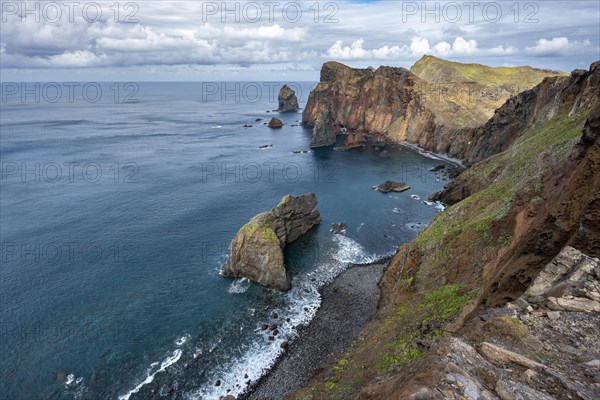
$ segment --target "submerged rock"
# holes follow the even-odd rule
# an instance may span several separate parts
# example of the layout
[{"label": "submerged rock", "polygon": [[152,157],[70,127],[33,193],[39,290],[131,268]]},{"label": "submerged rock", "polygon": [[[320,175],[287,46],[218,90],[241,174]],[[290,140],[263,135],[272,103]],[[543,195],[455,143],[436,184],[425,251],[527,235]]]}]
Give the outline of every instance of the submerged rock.
[{"label": "submerged rock", "polygon": [[268,127],[271,128],[280,128],[283,126],[283,122],[277,118],[272,118],[268,124]]},{"label": "submerged rock", "polygon": [[379,155],[380,158],[390,158],[391,156],[389,154],[387,150],[383,150]]},{"label": "submerged rock", "polygon": [[283,250],[286,244],[293,242],[313,227],[321,222],[320,214],[316,208],[317,200],[313,193],[300,196],[286,195],[277,206],[270,211],[258,214],[239,230],[229,246],[230,254],[228,259],[221,269],[221,274],[226,277],[235,278],[245,277],[266,287],[286,292],[291,286],[290,276],[285,267]]},{"label": "submerged rock", "polygon": [[388,180],[382,184],[376,186],[376,190],[378,190],[384,193],[393,192],[402,192],[407,190],[411,187],[405,183],[400,183]]},{"label": "submerged rock", "polygon": [[278,96],[278,109],[275,111],[282,112],[294,112],[299,110],[298,101],[294,91],[285,84],[281,89]]},{"label": "submerged rock", "polygon": [[343,223],[334,223],[332,226],[332,232],[335,234],[344,234],[347,228],[347,224]]}]

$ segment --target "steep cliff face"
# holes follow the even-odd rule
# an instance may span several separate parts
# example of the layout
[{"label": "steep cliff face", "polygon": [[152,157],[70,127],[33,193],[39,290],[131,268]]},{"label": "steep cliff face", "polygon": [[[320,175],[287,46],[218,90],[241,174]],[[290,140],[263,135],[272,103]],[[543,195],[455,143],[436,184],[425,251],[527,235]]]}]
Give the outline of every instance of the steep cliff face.
[{"label": "steep cliff face", "polygon": [[465,158],[471,163],[479,161],[505,150],[510,147],[523,131],[529,127],[539,125],[547,121],[555,115],[565,111],[572,115],[580,112],[585,109],[591,109],[598,101],[600,94],[597,90],[600,79],[600,61],[592,64],[589,70],[574,70],[569,77],[555,77],[547,78],[541,83],[532,89],[521,93],[511,98],[500,108],[495,112],[493,116],[485,125],[475,130],[470,146],[464,148]]},{"label": "steep cliff face", "polygon": [[[588,71],[577,71],[566,78],[548,78],[537,88],[513,99],[509,106],[520,123],[512,124],[498,117],[487,124],[488,132],[500,132],[513,138],[507,148],[468,167],[457,179],[457,187],[463,187],[468,196],[438,215],[412,242],[401,246],[389,264],[380,283],[382,294],[378,315],[353,345],[298,394],[324,398],[392,399],[453,398],[597,398],[600,393],[600,383],[590,368],[599,363],[589,352],[599,338],[595,326],[600,320],[597,261],[589,261],[600,256],[600,85],[597,61]],[[541,286],[550,288],[541,292],[528,288]],[[582,260],[594,265],[583,268]]]},{"label": "steep cliff face", "polygon": [[[338,134],[347,129],[346,146],[356,145],[368,140],[396,143],[406,141],[431,151],[470,161],[474,144],[484,132],[481,127],[505,101],[525,88],[529,88],[546,76],[560,74],[554,71],[537,70],[527,67],[495,69],[488,67],[451,63],[431,57],[425,57],[412,68],[423,77],[403,68],[382,67],[375,69],[354,69],[335,62],[326,63],[321,70],[321,82],[311,94],[303,114],[303,124],[314,126],[313,147],[335,143],[333,133]],[[466,67],[459,71],[458,66]]]},{"label": "steep cliff face", "polygon": [[[598,129],[594,115],[600,102],[600,62],[596,62],[591,65],[589,70],[574,70],[569,77],[547,78],[533,89],[521,93],[509,99],[494,115],[486,124],[481,127],[474,129],[469,142],[465,143],[457,138],[454,144],[455,148],[460,150],[468,164],[473,164],[506,150],[525,134],[533,129],[546,123],[557,115],[576,115],[585,110],[591,110],[592,114],[588,120],[586,129],[590,139]],[[453,204],[461,200],[477,190],[480,183],[465,178],[471,175],[466,173],[447,186],[445,191],[434,197],[435,200],[440,200],[448,204]]]}]

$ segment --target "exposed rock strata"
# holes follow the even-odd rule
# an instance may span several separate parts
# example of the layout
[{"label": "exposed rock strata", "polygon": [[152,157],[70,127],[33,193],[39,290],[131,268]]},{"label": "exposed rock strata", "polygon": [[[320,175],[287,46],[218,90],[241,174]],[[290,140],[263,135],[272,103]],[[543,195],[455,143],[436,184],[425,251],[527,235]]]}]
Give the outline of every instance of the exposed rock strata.
[{"label": "exposed rock strata", "polygon": [[[385,142],[409,142],[427,150],[474,163],[508,148],[520,129],[548,118],[569,98],[576,110],[588,106],[578,98],[585,98],[586,86],[594,85],[580,83],[589,79],[590,73],[582,70],[575,71],[570,77],[557,75],[556,71],[545,71],[550,77],[540,86],[517,95],[522,88],[499,84],[494,85],[477,82],[430,82],[403,68],[381,67],[377,69],[354,69],[335,62],[323,64],[320,83],[310,95],[303,116],[303,124],[315,126],[311,143],[314,148],[334,143],[334,134],[340,134],[342,128],[347,129],[346,146],[368,139]],[[576,86],[578,91],[568,92]]]},{"label": "exposed rock strata", "polygon": [[285,196],[278,205],[270,211],[258,214],[239,230],[229,246],[230,254],[228,259],[221,269],[221,274],[226,277],[237,278],[244,277],[267,287],[283,291],[290,290],[290,276],[285,266],[283,250],[286,244],[293,242],[313,227],[321,222],[321,217],[316,207],[317,203],[316,196],[312,193],[300,196]]},{"label": "exposed rock strata", "polygon": [[[381,281],[382,295],[378,316],[351,348],[335,359],[344,361],[343,369],[338,363],[328,364],[311,384],[296,394],[326,397],[330,394],[362,399],[401,398],[411,399],[460,398],[542,399],[557,398],[588,399],[600,397],[600,354],[598,350],[600,318],[597,306],[600,297],[596,258],[600,256],[600,142],[597,128],[600,123],[600,85],[597,62],[587,71],[576,71],[569,77],[547,79],[531,92],[535,95],[515,106],[514,113],[523,123],[505,129],[516,138],[506,150],[469,167],[457,177],[457,191],[467,190],[469,198],[457,196],[459,203],[445,210],[410,243],[401,246],[389,264]],[[445,309],[435,314],[427,308],[429,300],[451,305],[459,300],[442,289],[460,288],[459,294],[474,296],[458,309],[463,311],[448,324],[440,316],[448,315]],[[502,131],[502,119],[497,119],[497,130]]]},{"label": "exposed rock strata", "polygon": [[[600,398],[600,372],[593,365],[600,365],[600,354],[596,344],[600,342],[600,332],[596,328],[600,322],[600,310],[563,310],[557,314],[549,306],[554,295],[567,300],[573,298],[596,302],[595,297],[600,295],[600,265],[598,259],[594,259],[571,247],[565,247],[540,273],[528,290],[517,300],[499,309],[488,309],[483,318],[479,318],[465,329],[465,335],[448,338],[439,350],[443,355],[442,368],[434,373],[431,382],[424,387],[418,387],[418,381],[407,384],[406,398],[421,392],[434,393],[430,398],[457,399],[461,398],[500,399],[531,399],[548,400],[558,398],[595,399]],[[488,329],[492,321],[501,321],[506,329],[501,331]]]}]

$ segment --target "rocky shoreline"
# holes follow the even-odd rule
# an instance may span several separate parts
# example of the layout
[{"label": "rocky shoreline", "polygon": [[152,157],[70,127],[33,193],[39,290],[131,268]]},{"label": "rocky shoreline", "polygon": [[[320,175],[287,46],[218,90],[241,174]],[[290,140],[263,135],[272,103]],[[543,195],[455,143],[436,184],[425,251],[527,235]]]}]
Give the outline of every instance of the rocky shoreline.
[{"label": "rocky shoreline", "polygon": [[251,387],[249,391],[238,399],[251,400],[281,398],[299,389],[323,368],[323,363],[350,344],[367,324],[376,314],[380,291],[378,285],[388,261],[383,260],[377,263],[366,265],[354,265],[343,272],[328,285],[320,289],[322,303],[313,320],[306,326],[301,328],[298,336],[267,374]]}]

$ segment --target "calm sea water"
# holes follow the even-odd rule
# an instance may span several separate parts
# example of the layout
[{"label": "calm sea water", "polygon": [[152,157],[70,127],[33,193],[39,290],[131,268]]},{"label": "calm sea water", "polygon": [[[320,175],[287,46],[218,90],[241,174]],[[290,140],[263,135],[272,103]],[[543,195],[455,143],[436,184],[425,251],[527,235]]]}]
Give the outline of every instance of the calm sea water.
[{"label": "calm sea water", "polygon": [[[266,111],[277,108],[266,83],[227,87],[228,93],[197,83],[144,83],[131,98],[138,102],[122,103],[132,88],[103,84],[101,97],[76,90],[74,100],[64,93],[57,102],[50,86],[42,94],[12,95],[14,87],[3,86],[0,153],[2,165],[1,216],[2,264],[0,272],[1,397],[8,399],[145,399],[149,398],[216,399],[227,393],[240,394],[248,380],[257,380],[279,355],[281,341],[293,339],[297,325],[310,321],[321,301],[316,289],[352,263],[368,263],[393,253],[398,244],[408,241],[439,212],[439,206],[421,201],[446,183],[427,169],[442,162],[405,148],[389,149],[391,159],[378,158],[379,150],[371,147],[342,152],[329,148],[309,151],[310,130],[296,125],[301,113],[278,114],[287,126],[273,131],[254,119],[274,116]],[[227,247],[239,227],[257,213],[273,208],[285,194],[302,194],[315,191],[324,223],[287,248],[287,265],[293,277],[294,290],[286,294],[273,293],[247,281],[223,279],[217,272],[227,256]],[[413,188],[406,193],[385,195],[370,188],[388,179],[408,182]],[[277,339],[272,341],[259,329],[265,322],[281,324]],[[346,236],[333,235],[329,230],[334,222],[348,223]],[[312,83],[300,84],[300,104],[305,104]]]}]

